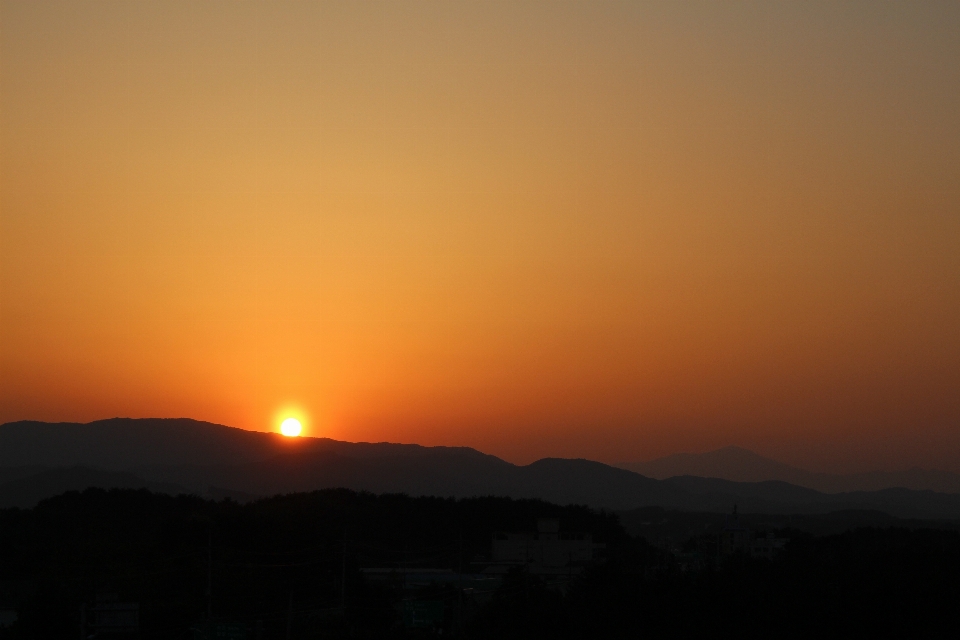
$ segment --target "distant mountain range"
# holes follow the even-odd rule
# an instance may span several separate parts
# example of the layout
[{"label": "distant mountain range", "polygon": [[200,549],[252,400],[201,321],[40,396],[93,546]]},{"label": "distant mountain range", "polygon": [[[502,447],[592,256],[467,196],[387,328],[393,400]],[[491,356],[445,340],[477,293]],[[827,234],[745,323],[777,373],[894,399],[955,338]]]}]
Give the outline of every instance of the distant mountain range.
[{"label": "distant mountain range", "polygon": [[730,446],[718,450],[699,454],[681,453],[645,462],[633,462],[621,463],[615,466],[653,478],[662,479],[680,476],[694,476],[744,482],[781,481],[827,493],[874,491],[893,488],[902,488],[950,493],[960,493],[960,475],[948,472],[915,468],[903,471],[887,472],[880,471],[856,474],[840,475],[813,472],[801,469],[764,457],[744,448]]},{"label": "distant mountain range", "polygon": [[629,470],[583,459],[543,459],[522,467],[466,447],[431,447],[386,443],[350,443],[321,438],[291,438],[184,419],[111,419],[86,424],[19,422],[0,425],[0,507],[32,505],[42,498],[88,486],[142,488],[169,493],[190,492],[217,498],[230,497],[241,500],[261,496],[334,487],[383,493],[461,497],[481,495],[539,498],[561,504],[575,503],[620,510],[651,506],[690,511],[727,512],[736,504],[742,512],[778,514],[818,514],[847,509],[873,509],[904,518],[960,519],[960,495],[898,488],[829,494],[782,481],[745,482],[690,476],[655,479]]}]

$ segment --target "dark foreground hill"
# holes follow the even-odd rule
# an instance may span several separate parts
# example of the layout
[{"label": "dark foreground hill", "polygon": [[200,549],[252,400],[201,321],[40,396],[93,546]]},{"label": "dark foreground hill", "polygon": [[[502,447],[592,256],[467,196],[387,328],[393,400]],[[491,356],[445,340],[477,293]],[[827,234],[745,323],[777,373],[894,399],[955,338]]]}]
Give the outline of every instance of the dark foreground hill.
[{"label": "dark foreground hill", "polygon": [[92,487],[120,489],[147,489],[155,492],[175,495],[187,492],[183,487],[168,483],[146,481],[131,473],[99,470],[82,467],[66,467],[49,469],[27,468],[0,469],[0,508],[15,507],[30,508],[42,500],[69,491],[80,491]]},{"label": "dark foreground hill", "polygon": [[41,498],[85,486],[152,489],[158,491],[250,499],[254,497],[337,487],[381,493],[462,497],[489,495],[546,500],[560,504],[578,504],[622,510],[648,506],[703,512],[728,512],[736,503],[743,512],[815,514],[841,510],[878,510],[902,518],[960,518],[960,495],[901,489],[827,494],[782,482],[745,483],[706,478],[683,477],[658,480],[589,460],[544,459],[522,467],[466,447],[428,447],[388,443],[350,443],[318,438],[291,439],[190,420],[142,420],[114,419],[85,424],[23,422],[0,425],[0,506],[29,506]]},{"label": "dark foreground hill", "polygon": [[[676,556],[626,534],[613,514],[508,498],[448,499],[366,494],[333,490],[269,498],[244,504],[129,490],[90,490],[49,499],[31,510],[0,510],[0,608],[17,612],[15,625],[0,631],[0,640],[78,637],[83,605],[135,602],[140,611],[139,634],[114,638],[187,640],[209,615],[249,633],[229,636],[261,640],[321,638],[395,638],[456,637],[480,639],[682,638],[957,637],[960,627],[960,533],[950,531],[870,528],[819,538],[784,529],[777,534],[790,539],[782,553],[767,561],[732,555],[691,569]],[[490,555],[494,531],[530,531],[542,517],[559,518],[561,530],[588,533],[605,546],[598,561],[576,576],[546,580],[518,569],[478,589],[478,576]],[[416,579],[375,584],[363,574],[362,568],[417,568]],[[419,626],[411,611],[435,611],[429,626]],[[439,583],[429,572],[444,572],[449,579]]]}]

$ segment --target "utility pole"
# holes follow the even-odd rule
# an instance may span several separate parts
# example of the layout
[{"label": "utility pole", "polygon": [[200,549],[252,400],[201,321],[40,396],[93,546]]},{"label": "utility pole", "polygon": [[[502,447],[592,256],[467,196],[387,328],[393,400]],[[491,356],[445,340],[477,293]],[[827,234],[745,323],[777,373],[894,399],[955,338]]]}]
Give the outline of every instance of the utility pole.
[{"label": "utility pole", "polygon": [[458,568],[458,595],[459,599],[458,610],[458,628],[457,633],[458,637],[462,637],[464,624],[463,615],[463,597],[462,574],[463,546],[462,526],[460,530],[459,541]]},{"label": "utility pole", "polygon": [[286,633],[286,640],[290,640],[291,636],[291,632],[293,611],[293,592],[291,589],[289,596],[288,611]]},{"label": "utility pole", "polygon": [[345,615],[345,603],[346,581],[346,528],[344,528],[342,548],[342,560],[341,583],[341,610]]},{"label": "utility pole", "polygon": [[208,621],[212,621],[212,527],[208,534],[208,563],[207,598],[207,606]]}]

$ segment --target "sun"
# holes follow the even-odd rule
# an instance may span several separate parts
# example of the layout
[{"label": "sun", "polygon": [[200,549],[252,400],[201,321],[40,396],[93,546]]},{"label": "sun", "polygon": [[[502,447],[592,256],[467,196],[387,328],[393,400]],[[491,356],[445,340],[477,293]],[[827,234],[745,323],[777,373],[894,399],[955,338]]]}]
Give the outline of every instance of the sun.
[{"label": "sun", "polygon": [[281,432],[284,436],[291,437],[296,437],[300,435],[302,430],[302,426],[299,420],[291,417],[284,420],[281,424]]}]

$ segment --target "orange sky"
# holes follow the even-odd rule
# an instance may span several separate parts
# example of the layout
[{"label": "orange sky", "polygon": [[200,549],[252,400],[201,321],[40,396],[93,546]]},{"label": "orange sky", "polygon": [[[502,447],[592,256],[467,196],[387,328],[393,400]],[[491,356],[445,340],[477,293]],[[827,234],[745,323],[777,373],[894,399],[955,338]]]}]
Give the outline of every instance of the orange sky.
[{"label": "orange sky", "polygon": [[738,444],[807,468],[840,471],[920,465],[960,470],[960,5],[955,2],[390,2],[2,2],[0,58],[0,419],[87,420],[116,416],[188,416],[250,429],[273,430],[288,406],[304,417],[306,433],[344,439],[470,445],[520,463],[550,455],[620,461]]}]

